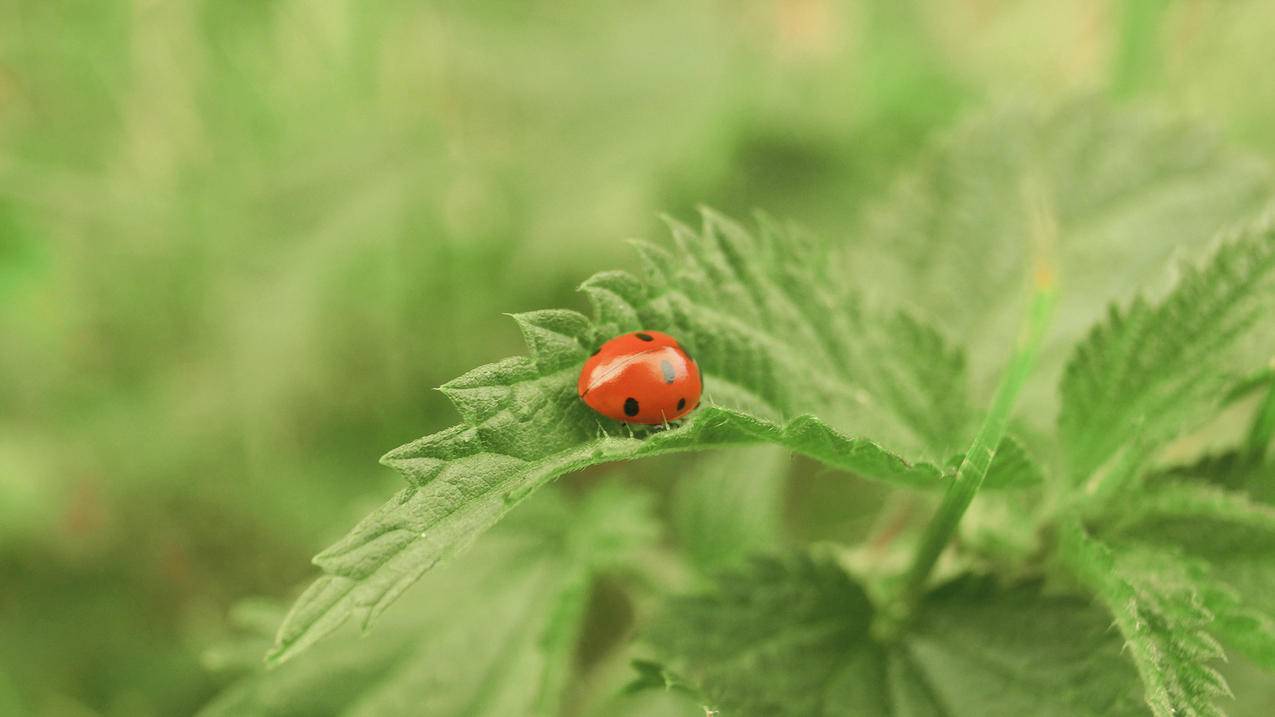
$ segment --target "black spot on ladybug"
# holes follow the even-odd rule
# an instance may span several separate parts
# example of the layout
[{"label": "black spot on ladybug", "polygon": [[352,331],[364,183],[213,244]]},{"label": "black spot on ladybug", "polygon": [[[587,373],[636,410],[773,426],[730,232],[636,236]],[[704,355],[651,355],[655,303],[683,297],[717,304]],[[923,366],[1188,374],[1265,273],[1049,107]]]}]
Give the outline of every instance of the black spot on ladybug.
[{"label": "black spot on ladybug", "polygon": [[601,347],[596,348],[593,352],[589,355],[594,356],[598,355],[601,351]]},{"label": "black spot on ladybug", "polygon": [[650,342],[654,340],[654,338],[648,334],[639,332],[639,333],[634,334],[637,339],[647,342]]},{"label": "black spot on ladybug", "polygon": [[634,397],[629,397],[625,399],[624,408],[624,412],[626,416],[632,417],[637,415],[640,409],[638,401]]},{"label": "black spot on ladybug", "polygon": [[680,411],[684,409],[686,404],[685,398],[680,398],[677,404],[677,410]]},{"label": "black spot on ladybug", "polygon": [[672,384],[677,376],[674,368],[668,360],[661,360],[660,365],[661,371],[666,384]]}]

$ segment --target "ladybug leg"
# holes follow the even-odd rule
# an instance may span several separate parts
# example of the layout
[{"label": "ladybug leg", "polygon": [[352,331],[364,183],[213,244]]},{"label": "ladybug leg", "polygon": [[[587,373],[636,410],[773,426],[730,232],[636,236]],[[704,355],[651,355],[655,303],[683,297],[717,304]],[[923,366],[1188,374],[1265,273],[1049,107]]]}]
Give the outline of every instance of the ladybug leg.
[{"label": "ladybug leg", "polygon": [[599,437],[604,438],[609,438],[611,437],[607,431],[605,425],[601,422],[594,418],[595,425],[596,429],[595,434],[595,438]]}]

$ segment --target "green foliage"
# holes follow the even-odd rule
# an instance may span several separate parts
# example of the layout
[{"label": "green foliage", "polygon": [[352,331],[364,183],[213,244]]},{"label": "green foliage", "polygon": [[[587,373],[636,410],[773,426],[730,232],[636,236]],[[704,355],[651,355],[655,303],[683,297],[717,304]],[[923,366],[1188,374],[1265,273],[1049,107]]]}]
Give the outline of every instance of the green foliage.
[{"label": "green foliage", "polygon": [[1056,378],[1072,345],[1099,319],[1108,304],[1160,280],[1173,254],[1186,250],[1196,253],[1220,229],[1245,219],[1264,204],[1271,191],[1267,172],[1260,163],[1221,149],[1216,137],[1170,118],[1145,111],[1115,110],[1097,101],[1075,101],[1056,110],[1015,106],[992,109],[954,128],[918,169],[898,183],[884,202],[869,209],[855,249],[854,282],[905,304],[916,306],[968,347],[973,386],[987,391],[995,382],[1008,345],[1026,308],[1023,289],[1041,255],[1051,263],[1062,285],[1055,320],[1042,352],[1041,377],[1025,398],[1040,409],[1027,417],[1039,428],[1050,418]]},{"label": "green foliage", "polygon": [[1231,695],[1225,680],[1210,663],[1224,657],[1222,646],[1205,631],[1215,618],[1205,604],[1198,576],[1188,572],[1186,565],[1151,551],[1128,549],[1117,552],[1083,534],[1082,527],[1067,526],[1062,557],[1112,614],[1143,682],[1147,703],[1158,717],[1180,714],[1199,715],[1224,715],[1215,702],[1218,697]]},{"label": "green foliage", "polygon": [[1038,585],[999,587],[989,580],[965,579],[942,586],[927,596],[918,621],[900,643],[878,643],[869,633],[874,608],[866,593],[834,560],[801,554],[758,560],[745,568],[722,576],[711,593],[672,599],[647,635],[655,650],[670,656],[669,668],[702,684],[710,704],[725,714],[814,716],[851,714],[948,715],[1112,715],[1140,713],[1130,667],[1120,656],[1120,643],[1107,630],[1107,619],[1080,599],[1043,596]]},{"label": "green foliage", "polygon": [[1255,502],[1239,493],[1193,484],[1169,484],[1140,496],[1138,505],[1111,528],[1114,538],[1169,551],[1179,564],[1191,564],[1209,590],[1204,593],[1204,604],[1219,615],[1212,627],[1218,637],[1266,667],[1275,669],[1275,563],[1269,559],[1275,549],[1275,507]]},{"label": "green foliage", "polygon": [[[247,636],[239,643],[256,649],[252,671],[205,709],[202,715],[430,715],[559,715],[595,577],[624,569],[658,537],[646,496],[613,485],[594,490],[581,504],[571,505],[552,493],[539,498],[474,548],[472,561],[436,572],[411,590],[405,609],[391,613],[375,639],[362,639],[356,631],[343,631],[314,649],[308,657],[267,671],[260,664],[260,652],[268,643],[268,631]],[[238,645],[217,654],[242,652]]]},{"label": "green foliage", "polygon": [[[530,494],[561,475],[595,464],[665,453],[752,443],[773,443],[849,472],[913,488],[941,488],[945,473],[933,463],[908,460],[870,440],[848,436],[811,414],[821,412],[918,452],[921,457],[942,455],[936,435],[960,435],[965,418],[961,356],[915,319],[867,313],[833,280],[827,263],[814,246],[765,223],[757,236],[711,212],[700,236],[675,223],[673,230],[683,261],[653,245],[641,245],[646,264],[646,281],[622,272],[603,272],[582,286],[595,306],[594,320],[566,310],[538,311],[514,316],[532,354],[477,368],[441,387],[466,422],[392,451],[383,460],[413,483],[314,560],[326,573],[302,595],[282,627],[271,659],[286,659],[359,613],[365,627],[422,574],[456,553]],[[709,387],[704,406],[681,427],[638,438],[626,426],[597,415],[580,402],[574,390],[579,367],[593,345],[617,333],[642,328],[667,331],[679,337],[699,362]]]},{"label": "green foliage", "polygon": [[[895,693],[848,689],[843,711],[987,715],[1137,711],[1144,696],[1181,714],[1213,704],[1238,717],[1271,715],[1275,397],[1268,292],[1252,217],[1272,194],[1267,164],[1275,145],[1269,3],[922,3],[915,0],[595,3],[129,2],[1,2],[0,72],[0,715],[191,715],[223,686],[214,708],[235,713],[481,713],[703,717],[700,681],[713,670],[683,654],[654,654],[637,640],[676,593],[722,594],[712,575],[761,555],[821,542],[854,587],[828,593],[868,597],[867,636],[842,654],[882,653]],[[711,394],[699,416],[670,432],[633,432],[579,411],[566,385],[583,347],[652,317],[703,344]],[[1057,274],[1057,306],[1035,370],[1010,404],[994,400],[1039,262]],[[653,278],[620,237],[661,235],[660,210],[686,220],[701,201],[741,217],[759,206],[813,229],[739,228],[711,215],[712,237],[673,222],[676,243],[637,247],[662,274]],[[314,551],[374,514],[321,558],[324,589],[293,612],[286,664],[261,668]],[[524,350],[500,311],[584,305],[571,287],[605,266],[584,288],[599,310],[521,315],[533,355],[431,390],[480,363]],[[1062,526],[1079,525],[1119,576],[1112,589],[1086,561],[1063,560]],[[391,457],[408,489],[378,512],[399,477],[371,469],[379,452],[425,432],[434,436]],[[772,576],[803,606],[821,589],[796,570]],[[1158,629],[1128,641],[1106,612],[1144,617]],[[801,678],[735,673],[754,696]],[[1211,699],[1208,667],[1224,675],[1236,699]],[[976,429],[1004,418],[1005,437],[973,441]],[[638,659],[650,689],[628,692]],[[783,617],[776,604],[750,630]],[[1108,592],[1137,600],[1108,608]]]},{"label": "green foliage", "polygon": [[[981,488],[988,489],[1014,489],[1036,487],[1043,483],[1045,478],[1043,469],[1024,444],[1011,433],[1002,439]],[[958,469],[964,458],[964,453],[949,460],[948,466],[954,472]]]},{"label": "green foliage", "polygon": [[1079,345],[1063,379],[1059,430],[1072,480],[1081,480],[1091,475],[1119,451],[1145,454],[1215,414],[1228,389],[1254,369],[1251,342],[1258,341],[1269,350],[1275,337],[1268,317],[1275,314],[1275,227],[1265,220],[1225,242],[1203,269],[1188,268],[1171,294],[1155,305],[1139,298],[1126,311],[1112,311],[1110,317]]},{"label": "green foliage", "polygon": [[701,571],[710,572],[739,561],[748,554],[769,549],[783,541],[782,497],[790,462],[788,455],[776,447],[750,447],[717,452],[701,458],[687,475],[680,476],[674,490],[673,522],[679,541],[690,559]]},{"label": "green foliage", "polygon": [[[640,661],[634,688],[681,692],[727,714],[1094,714],[1217,715],[1230,690],[1217,665],[1226,644],[1266,667],[1275,659],[1274,511],[1251,496],[1271,438],[1266,394],[1228,457],[1162,469],[1152,460],[1175,439],[1213,421],[1258,387],[1275,342],[1264,316],[1275,313],[1275,233],[1264,219],[1230,232],[1200,268],[1187,268],[1161,299],[1136,298],[1080,339],[1063,378],[1056,437],[1040,431],[1038,415],[1009,427],[1042,345],[1077,336],[1071,325],[1097,297],[1076,298],[1052,279],[1080,259],[1077,246],[1109,232],[1114,215],[1155,227],[1205,199],[1140,208],[1157,191],[1141,185],[1188,171],[1243,184],[1251,175],[1177,146],[1191,137],[1174,127],[1070,108],[1033,124],[999,113],[969,128],[940,155],[944,181],[924,168],[914,201],[928,224],[971,209],[968,182],[985,181],[964,156],[990,157],[991,149],[964,141],[1016,122],[1028,145],[1004,170],[1025,186],[1021,201],[978,204],[995,243],[1020,265],[977,291],[995,291],[1007,305],[1030,280],[1035,286],[1016,346],[1005,339],[1003,376],[981,420],[968,391],[965,352],[915,311],[882,311],[839,281],[838,261],[862,262],[863,247],[845,257],[764,218],[754,233],[708,210],[699,233],[671,221],[675,250],[638,242],[644,273],[602,272],[582,284],[595,314],[550,309],[513,316],[531,353],[478,368],[442,386],[464,422],[394,450],[383,459],[411,484],[314,560],[325,573],[289,611],[270,654],[275,663],[295,657],[355,615],[366,628],[423,575],[451,558],[558,476],[598,464],[680,452],[756,445],[701,461],[700,475],[681,478],[674,498],[676,536],[701,576],[727,568],[698,595],[669,599],[644,636],[660,661]],[[590,349],[611,335],[642,328],[669,331],[698,358],[708,389],[704,406],[681,425],[640,432],[592,413],[575,397],[575,377]],[[856,549],[753,559],[784,541],[781,507],[783,457],[778,447],[826,466],[913,492],[911,507]],[[1083,198],[1061,195],[1059,174],[1034,145],[1055,136],[1078,148],[1114,133],[1141,151],[1162,151],[1156,172],[1099,178]],[[915,275],[946,290],[978,272],[974,265],[937,266],[904,249]],[[1005,333],[990,318],[964,322],[959,339],[988,341]],[[973,508],[977,528],[959,530],[977,495],[998,489]],[[1213,224],[1234,201],[1212,198]],[[1050,329],[1056,296],[1063,312],[1059,330]]]}]

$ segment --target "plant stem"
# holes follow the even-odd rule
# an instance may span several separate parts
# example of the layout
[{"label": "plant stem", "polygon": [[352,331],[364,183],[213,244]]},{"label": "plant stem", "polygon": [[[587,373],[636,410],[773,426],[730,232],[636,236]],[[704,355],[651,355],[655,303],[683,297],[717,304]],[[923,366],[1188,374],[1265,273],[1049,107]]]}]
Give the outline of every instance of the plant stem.
[{"label": "plant stem", "polygon": [[996,391],[990,410],[947,491],[937,512],[927,527],[902,586],[902,618],[910,613],[919,600],[932,570],[970,504],[980,488],[997,449],[1005,433],[1015,402],[1029,375],[1036,359],[1051,316],[1055,295],[1052,282],[1046,274],[1037,277],[1033,300],[1016,350]]},{"label": "plant stem", "polygon": [[1154,81],[1161,53],[1159,37],[1164,27],[1164,16],[1171,6],[1167,0],[1124,0],[1118,25],[1111,81],[1111,91],[1117,98],[1131,98]]}]

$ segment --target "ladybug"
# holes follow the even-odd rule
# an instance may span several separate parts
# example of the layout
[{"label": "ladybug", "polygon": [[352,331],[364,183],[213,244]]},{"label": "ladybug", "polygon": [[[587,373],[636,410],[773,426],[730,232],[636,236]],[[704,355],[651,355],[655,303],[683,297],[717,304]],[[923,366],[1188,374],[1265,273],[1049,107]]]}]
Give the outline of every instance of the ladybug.
[{"label": "ladybug", "polygon": [[681,418],[699,406],[702,389],[702,375],[696,363],[672,336],[656,331],[640,331],[621,335],[607,341],[586,360],[578,381],[578,394],[585,404],[604,416],[623,422],[642,424],[661,424]]}]

